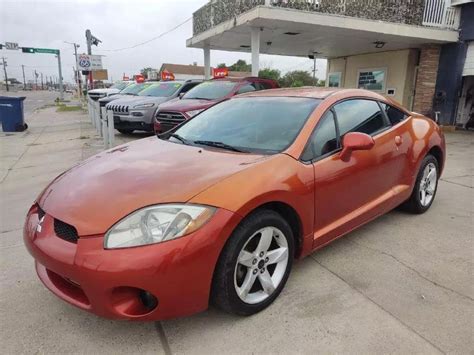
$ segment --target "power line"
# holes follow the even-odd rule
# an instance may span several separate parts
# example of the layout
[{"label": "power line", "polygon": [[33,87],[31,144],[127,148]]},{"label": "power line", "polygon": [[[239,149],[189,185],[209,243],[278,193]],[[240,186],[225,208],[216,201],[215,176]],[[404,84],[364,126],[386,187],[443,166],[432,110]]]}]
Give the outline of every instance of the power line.
[{"label": "power line", "polygon": [[100,51],[107,52],[116,52],[135,48],[151,42],[156,40],[172,32],[182,26],[188,22],[193,18],[191,17],[174,27],[148,40],[129,47],[126,47],[114,49],[108,49],[110,50],[105,49],[101,49]]}]

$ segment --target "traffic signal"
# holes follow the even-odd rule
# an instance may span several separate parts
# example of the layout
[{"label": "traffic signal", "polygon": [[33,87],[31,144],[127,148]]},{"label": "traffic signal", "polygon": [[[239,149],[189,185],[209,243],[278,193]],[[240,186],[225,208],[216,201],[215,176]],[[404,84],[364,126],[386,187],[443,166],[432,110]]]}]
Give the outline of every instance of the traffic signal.
[{"label": "traffic signal", "polygon": [[0,44],[0,50],[3,49],[3,44]]},{"label": "traffic signal", "polygon": [[35,49],[34,48],[26,47],[22,47],[22,52],[25,53],[35,53]]}]

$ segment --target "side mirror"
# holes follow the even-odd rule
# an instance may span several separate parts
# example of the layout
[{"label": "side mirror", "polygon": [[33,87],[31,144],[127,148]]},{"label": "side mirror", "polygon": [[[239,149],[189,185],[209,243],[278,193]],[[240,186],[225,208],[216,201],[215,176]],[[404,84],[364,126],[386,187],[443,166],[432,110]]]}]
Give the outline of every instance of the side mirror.
[{"label": "side mirror", "polygon": [[179,95],[179,99],[183,99],[181,98],[186,94],[184,93],[180,93]]},{"label": "side mirror", "polygon": [[342,142],[341,160],[348,161],[352,152],[358,150],[370,150],[375,144],[375,143],[372,137],[364,133],[356,132],[350,132],[345,135]]}]

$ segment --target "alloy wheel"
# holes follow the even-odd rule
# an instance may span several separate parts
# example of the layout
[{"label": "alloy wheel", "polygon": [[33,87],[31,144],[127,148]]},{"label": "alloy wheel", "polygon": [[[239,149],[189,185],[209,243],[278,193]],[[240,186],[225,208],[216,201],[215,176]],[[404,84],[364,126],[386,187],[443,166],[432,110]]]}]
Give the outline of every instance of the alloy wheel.
[{"label": "alloy wheel", "polygon": [[436,166],[432,163],[428,163],[423,171],[423,175],[420,182],[419,193],[420,202],[423,207],[425,207],[429,205],[433,199],[436,190],[437,178],[437,171]]},{"label": "alloy wheel", "polygon": [[282,232],[277,228],[268,226],[261,229],[254,233],[248,240],[243,247],[238,256],[234,274],[234,286],[237,294],[242,301],[248,304],[256,304],[268,299],[278,287],[282,281],[286,270],[289,258],[289,250],[287,240]]}]

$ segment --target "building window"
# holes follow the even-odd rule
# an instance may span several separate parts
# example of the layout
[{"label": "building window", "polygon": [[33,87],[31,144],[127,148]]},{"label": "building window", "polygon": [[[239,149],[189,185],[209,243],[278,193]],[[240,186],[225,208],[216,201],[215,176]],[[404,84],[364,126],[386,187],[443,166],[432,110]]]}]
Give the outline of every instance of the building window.
[{"label": "building window", "polygon": [[357,86],[359,89],[363,89],[380,92],[385,92],[386,74],[386,69],[363,69],[358,71],[358,79]]},{"label": "building window", "polygon": [[340,72],[333,72],[328,74],[328,87],[341,87],[341,81],[342,73]]}]

